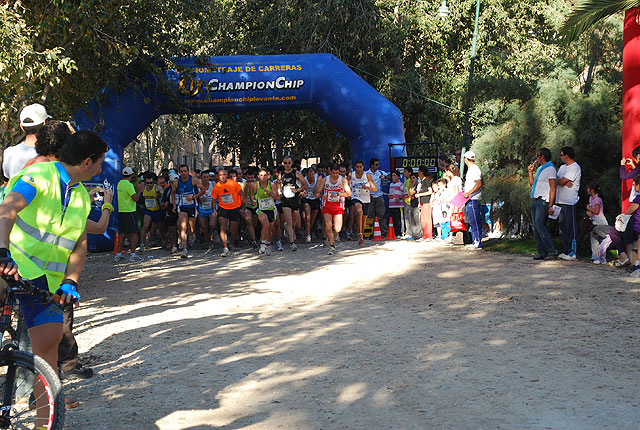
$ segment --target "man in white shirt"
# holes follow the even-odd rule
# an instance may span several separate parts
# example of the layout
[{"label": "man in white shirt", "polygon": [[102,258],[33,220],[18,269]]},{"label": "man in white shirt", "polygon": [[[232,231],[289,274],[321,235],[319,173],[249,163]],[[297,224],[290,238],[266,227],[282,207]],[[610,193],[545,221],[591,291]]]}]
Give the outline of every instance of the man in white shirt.
[{"label": "man in white shirt", "polygon": [[[531,207],[532,226],[537,245],[538,255],[534,256],[534,260],[543,260],[549,257],[554,257],[558,255],[558,251],[554,247],[551,236],[546,227],[546,222],[548,215],[553,214],[553,206],[555,201],[556,189],[556,170],[551,161],[551,153],[549,149],[545,148],[541,148],[537,153],[536,160],[528,166],[528,171],[529,183],[532,187],[531,196],[532,200]],[[540,165],[534,176],[535,164],[537,161]]]},{"label": "man in white shirt", "polygon": [[480,210],[480,203],[482,184],[481,171],[475,162],[475,153],[471,151],[467,151],[464,155],[464,162],[467,167],[467,171],[465,179],[463,197],[469,199],[465,206],[470,223],[470,227],[473,243],[468,247],[471,249],[481,249],[482,245],[482,216]]},{"label": "man in white shirt", "polygon": [[561,233],[563,237],[564,245],[564,253],[559,254],[558,258],[569,261],[577,259],[577,242],[578,234],[576,218],[576,208],[579,198],[578,193],[580,185],[581,175],[581,168],[575,160],[575,153],[573,148],[566,146],[561,149],[560,156],[564,164],[558,169],[557,178],[556,204],[561,207],[561,211],[558,220]]},{"label": "man in white shirt", "polygon": [[47,113],[45,107],[39,104],[33,104],[23,108],[20,114],[20,127],[26,135],[25,140],[17,145],[5,149],[3,156],[3,160],[2,167],[4,175],[7,179],[11,179],[14,175],[24,168],[25,163],[38,155],[35,149],[36,135],[38,131],[48,118],[52,118]]},{"label": "man in white shirt", "polygon": [[382,237],[386,237],[387,233],[387,225],[384,221],[386,213],[386,207],[381,184],[382,180],[388,177],[389,173],[379,170],[379,159],[373,157],[370,161],[370,169],[364,173],[370,173],[377,191],[370,193],[370,204],[367,213],[367,217],[373,220],[377,217],[379,221]]}]

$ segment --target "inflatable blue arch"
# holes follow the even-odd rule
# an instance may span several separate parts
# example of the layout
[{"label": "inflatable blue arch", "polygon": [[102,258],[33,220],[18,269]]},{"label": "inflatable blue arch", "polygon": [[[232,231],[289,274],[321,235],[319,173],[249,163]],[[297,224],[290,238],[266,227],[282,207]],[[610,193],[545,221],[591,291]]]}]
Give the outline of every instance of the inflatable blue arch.
[{"label": "inflatable blue arch", "polygon": [[[209,57],[206,65],[196,58],[179,58],[174,60],[181,72],[174,70],[166,71],[164,77],[150,76],[147,86],[131,87],[121,93],[107,88],[85,108],[74,115],[74,120],[81,129],[96,130],[110,146],[101,175],[91,180],[91,184],[116,184],[121,175],[124,148],[161,115],[190,112],[196,114],[280,110],[310,110],[330,122],[339,132],[350,140],[352,159],[363,159],[366,164],[371,157],[380,158],[382,170],[389,169],[389,143],[404,143],[404,124],[399,109],[334,56],[329,54],[303,54],[295,55]],[[88,248],[93,252],[112,249],[118,218],[114,216],[105,235],[90,235]],[[164,91],[158,91],[160,82],[167,82],[175,95],[171,97]],[[390,155],[400,157],[403,146],[395,146],[397,152]],[[96,208],[91,217],[96,219],[100,212]]]}]

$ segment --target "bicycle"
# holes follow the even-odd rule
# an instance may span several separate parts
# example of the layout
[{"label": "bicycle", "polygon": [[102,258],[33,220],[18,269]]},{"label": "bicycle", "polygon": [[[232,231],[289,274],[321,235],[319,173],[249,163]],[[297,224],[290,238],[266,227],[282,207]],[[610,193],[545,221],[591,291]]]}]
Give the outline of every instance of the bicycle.
[{"label": "bicycle", "polygon": [[[0,351],[0,429],[10,429],[57,430],[63,427],[65,407],[62,385],[55,370],[42,358],[19,349],[20,334],[23,322],[16,314],[16,293],[42,297],[43,303],[52,303],[57,305],[55,295],[47,291],[43,291],[35,287],[28,280],[18,280],[3,274],[2,278],[7,284],[3,302],[2,316],[0,320],[0,332],[2,340],[2,347]],[[18,372],[28,376],[19,378]]]}]

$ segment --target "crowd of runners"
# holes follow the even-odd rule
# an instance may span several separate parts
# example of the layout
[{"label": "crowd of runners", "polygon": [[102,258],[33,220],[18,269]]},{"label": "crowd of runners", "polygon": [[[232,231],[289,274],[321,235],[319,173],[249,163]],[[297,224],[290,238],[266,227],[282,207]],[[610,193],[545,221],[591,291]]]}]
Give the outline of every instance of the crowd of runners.
[{"label": "crowd of runners", "polygon": [[[406,168],[402,171],[385,172],[379,169],[380,161],[374,158],[369,161],[367,171],[361,159],[348,164],[321,163],[302,168],[299,161],[286,156],[279,165],[270,169],[255,166],[190,171],[187,165],[180,165],[177,170],[165,168],[157,174],[149,171],[137,175],[130,166],[123,169],[123,178],[117,185],[119,238],[115,261],[125,261],[123,251],[126,241],[132,251],[128,260],[139,261],[143,259],[137,252],[159,245],[184,258],[189,258],[189,250],[199,245],[209,254],[219,251],[222,258],[231,255],[234,247],[249,246],[268,257],[274,250],[296,252],[300,243],[322,242],[330,256],[336,252],[336,243],[347,239],[364,246],[367,226],[378,219],[382,235],[387,236],[390,219],[393,223],[394,233],[400,239],[423,241],[438,240],[451,241],[449,218],[452,213],[463,211],[451,205],[450,200],[464,189],[458,168],[454,163],[446,165],[439,179],[424,166],[418,169]],[[473,197],[480,198],[479,190],[473,190]]]}]

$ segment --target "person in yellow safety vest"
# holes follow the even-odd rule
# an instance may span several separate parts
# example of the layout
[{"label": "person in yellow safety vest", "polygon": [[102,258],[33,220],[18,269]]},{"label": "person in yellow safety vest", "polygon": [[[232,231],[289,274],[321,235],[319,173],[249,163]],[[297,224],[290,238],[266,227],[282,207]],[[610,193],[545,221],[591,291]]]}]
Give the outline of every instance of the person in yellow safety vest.
[{"label": "person in yellow safety vest", "polygon": [[[9,192],[0,206],[0,273],[28,279],[38,288],[60,294],[60,304],[67,304],[80,299],[77,289],[77,284],[85,263],[87,247],[86,223],[91,207],[90,198],[86,189],[80,182],[88,180],[101,173],[102,165],[108,146],[95,132],[84,130],[71,135],[60,151],[60,161],[35,164],[22,170],[11,179],[8,186]],[[41,304],[39,298],[20,294],[18,298],[32,344],[33,353],[45,359],[53,369],[57,369],[58,346],[62,336],[63,311],[55,305]],[[41,413],[37,399],[38,421],[46,422],[44,414],[48,413],[47,408]],[[38,387],[34,385],[35,398],[39,399]]]}]

